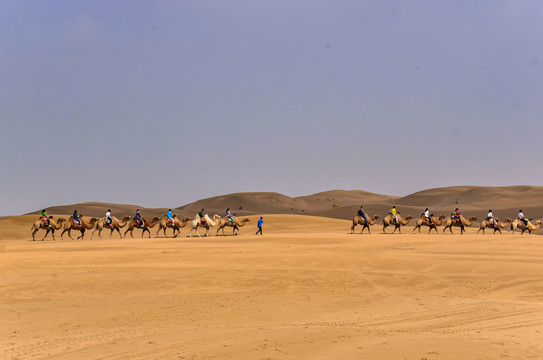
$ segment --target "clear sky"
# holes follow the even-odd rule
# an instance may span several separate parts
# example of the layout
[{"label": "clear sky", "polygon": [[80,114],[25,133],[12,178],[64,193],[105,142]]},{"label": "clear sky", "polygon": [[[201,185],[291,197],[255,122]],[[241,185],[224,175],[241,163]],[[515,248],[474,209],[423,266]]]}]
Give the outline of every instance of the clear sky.
[{"label": "clear sky", "polygon": [[33,1],[7,0],[0,2],[0,215],[19,214],[49,206],[87,201],[137,204],[149,207],[173,207],[214,195],[247,191],[274,191],[293,196],[334,189],[360,189],[393,195],[405,195],[426,188],[455,185],[542,185],[543,89],[543,1],[314,1],[201,0],[197,1]]}]

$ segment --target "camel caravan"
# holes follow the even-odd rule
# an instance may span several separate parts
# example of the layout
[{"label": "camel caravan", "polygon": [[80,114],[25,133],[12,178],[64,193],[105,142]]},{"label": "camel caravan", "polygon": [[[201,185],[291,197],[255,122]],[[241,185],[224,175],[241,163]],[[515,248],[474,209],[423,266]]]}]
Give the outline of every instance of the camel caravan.
[{"label": "camel caravan", "polygon": [[[460,236],[466,231],[466,227],[472,226],[477,219],[474,215],[467,219],[461,214],[457,208],[449,217],[443,214],[436,218],[434,214],[430,214],[428,208],[423,212],[417,220],[412,232],[420,233],[423,226],[428,228],[428,235],[434,230],[438,234],[438,227],[443,226],[442,235],[448,229],[451,234],[454,234],[452,228],[460,228]],[[539,220],[534,223],[532,223],[524,217],[522,210],[520,210],[515,220],[508,218],[502,221],[492,215],[492,210],[489,210],[487,216],[480,224],[477,234],[481,231],[485,234],[485,229],[491,229],[495,233],[502,233],[501,229],[509,227],[508,231],[514,232],[519,229],[522,235],[526,231],[530,234],[534,231],[540,228],[543,222]],[[401,233],[401,227],[408,225],[413,216],[409,215],[403,218],[394,205],[388,215],[382,219],[383,231],[386,234],[387,227],[394,226],[392,233],[396,232]],[[375,225],[380,216],[375,215],[369,219],[366,215],[362,205],[357,214],[352,221],[351,234],[355,233],[355,226],[362,225],[361,235],[367,228],[369,235],[371,226]]]},{"label": "camel caravan", "polygon": [[[232,235],[237,235],[242,227],[251,220],[247,218],[241,219],[231,214],[228,208],[224,218],[217,214],[211,217],[202,210],[193,218],[185,217],[181,220],[169,209],[166,215],[161,218],[156,216],[150,220],[141,216],[138,208],[134,217],[125,216],[120,220],[112,215],[109,208],[105,216],[100,218],[94,217],[89,218],[77,214],[77,210],[68,219],[60,218],[56,220],[52,216],[48,216],[43,209],[41,218],[35,221],[31,228],[33,241],[38,230],[46,230],[42,242],[50,232],[54,241],[54,231],[62,229],[61,240],[65,232],[72,241],[71,230],[79,231],[80,235],[76,239],[83,239],[86,231],[92,231],[91,240],[97,231],[98,237],[102,238],[101,234],[103,230],[110,230],[109,239],[116,231],[121,239],[129,234],[134,239],[134,231],[141,232],[142,239],[147,234],[151,239],[151,229],[158,225],[155,237],[157,237],[162,233],[165,237],[169,237],[167,230],[172,229],[171,237],[175,238],[181,233],[181,229],[191,224],[187,237],[191,237],[193,230],[198,237],[203,236],[198,232],[198,228],[205,229],[204,237],[208,236],[211,228],[216,227],[217,231],[215,235],[226,235],[224,228],[228,227],[232,228]],[[120,230],[126,227],[123,235]]]},{"label": "camel caravan", "polygon": [[[207,237],[212,228],[216,229],[215,236],[222,235],[226,237],[225,228],[232,228],[232,235],[238,235],[240,228],[249,222],[250,218],[238,218],[227,209],[224,217],[217,215],[210,216],[201,209],[193,218],[185,217],[181,219],[169,209],[166,215],[161,218],[156,216],[150,220],[141,216],[138,208],[134,217],[124,216],[121,220],[111,215],[111,210],[107,211],[105,216],[100,218],[78,215],[76,210],[68,219],[62,218],[55,219],[43,210],[40,219],[34,222],[31,229],[33,241],[36,241],[36,233],[40,230],[45,230],[45,234],[41,240],[44,241],[49,232],[55,241],[55,231],[61,230],[61,240],[65,232],[72,241],[71,230],[77,231],[81,234],[76,239],[84,239],[85,232],[92,230],[91,237],[97,232],[100,239],[103,230],[110,230],[109,239],[116,231],[121,239],[129,234],[134,239],[134,231],[141,232],[142,239],[147,234],[151,239],[151,229],[158,226],[155,237],[162,235],[169,238],[168,229],[172,230],[171,237],[176,238],[181,233],[181,229],[190,225],[187,237],[192,237],[193,232],[199,237]],[[434,230],[438,235],[438,227],[443,226],[442,235],[448,230],[450,234],[454,234],[453,228],[459,228],[461,236],[477,219],[474,215],[466,219],[457,208],[450,216],[442,214],[437,217],[430,213],[428,208],[416,219],[410,215],[403,217],[394,205],[389,212],[382,220],[382,232],[387,235],[387,227],[393,227],[391,234],[401,233],[401,229],[409,224],[411,220],[415,220],[413,232],[421,233],[422,226],[428,228],[428,235]],[[497,233],[502,234],[502,229],[508,228],[507,232],[515,234],[518,229],[522,235],[526,232],[530,234],[541,227],[543,221],[530,222],[520,209],[516,219],[507,218],[503,221],[494,216],[490,209],[487,216],[480,224],[476,233],[490,229],[493,234]],[[352,220],[351,234],[355,234],[355,228],[360,225],[362,235],[367,228],[367,233],[371,235],[371,227],[377,224],[381,216],[377,214],[369,217],[361,206],[356,215]],[[205,233],[200,234],[199,229],[205,229]],[[120,232],[122,228],[126,228],[124,233]]]}]

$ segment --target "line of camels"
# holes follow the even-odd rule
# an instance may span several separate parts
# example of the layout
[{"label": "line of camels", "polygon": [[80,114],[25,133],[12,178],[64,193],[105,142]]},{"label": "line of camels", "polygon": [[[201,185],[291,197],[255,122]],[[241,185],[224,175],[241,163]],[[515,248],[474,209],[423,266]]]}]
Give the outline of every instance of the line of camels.
[{"label": "line of camels", "polygon": [[[452,235],[452,227],[460,227],[460,234],[465,233],[465,228],[471,226],[477,219],[473,216],[467,219],[460,215],[460,221],[450,216],[440,215],[437,219],[432,213],[431,217],[431,224],[426,215],[422,214],[417,220],[413,232],[417,230],[420,234],[423,225],[429,228],[428,234],[434,229],[438,234],[437,226],[445,225],[442,234],[448,229]],[[525,231],[531,232],[540,228],[542,221],[538,220],[533,224],[528,220],[526,225],[518,218],[514,220],[508,218],[502,221],[494,217],[495,225],[488,218],[482,221],[477,233],[482,231],[484,235],[486,227],[492,229],[494,233],[498,232],[501,234],[501,229],[505,228],[509,225],[509,231],[515,232],[518,228],[523,235]],[[394,226],[393,234],[397,229],[401,234],[401,226],[408,225],[410,221],[415,218],[410,215],[404,218],[397,214],[397,222],[389,213],[383,220],[383,232],[386,233],[386,228],[390,226]],[[376,215],[370,218],[366,222],[362,216],[358,215],[353,218],[351,229],[351,233],[354,233],[355,227],[360,224],[362,227],[361,234],[366,228],[370,234],[370,227],[376,224],[380,216]]]},{"label": "line of camels", "polygon": [[47,231],[41,241],[43,241],[50,232],[54,241],[55,239],[54,232],[62,229],[61,236],[61,240],[65,232],[72,241],[71,230],[79,231],[81,235],[76,239],[83,239],[86,231],[93,230],[91,234],[91,239],[97,231],[100,238],[102,230],[110,230],[110,238],[115,230],[122,239],[121,228],[127,227],[124,233],[125,238],[128,234],[133,238],[133,231],[137,229],[142,230],[141,237],[147,232],[150,239],[151,236],[150,229],[158,225],[157,237],[162,230],[165,236],[168,237],[166,230],[172,228],[174,238],[180,234],[180,229],[184,227],[190,222],[191,226],[188,236],[189,238],[194,230],[197,236],[201,236],[198,232],[198,228],[205,228],[207,232],[202,236],[207,236],[212,227],[217,227],[216,236],[222,229],[222,235],[226,235],[224,231],[224,227],[231,227],[234,235],[238,233],[240,228],[250,221],[248,218],[241,219],[232,215],[233,222],[216,214],[211,219],[207,214],[201,217],[197,214],[193,219],[186,217],[181,220],[174,213],[172,222],[166,215],[163,218],[155,217],[150,221],[142,217],[143,223],[140,223],[134,218],[127,216],[120,220],[113,216],[110,224],[106,223],[105,217],[100,218],[94,217],[79,216],[81,223],[80,225],[75,223],[72,216],[67,220],[63,218],[54,219],[52,215],[48,217],[49,225],[41,218],[33,223],[31,230],[32,232],[33,241],[35,241],[35,236],[39,229]]}]

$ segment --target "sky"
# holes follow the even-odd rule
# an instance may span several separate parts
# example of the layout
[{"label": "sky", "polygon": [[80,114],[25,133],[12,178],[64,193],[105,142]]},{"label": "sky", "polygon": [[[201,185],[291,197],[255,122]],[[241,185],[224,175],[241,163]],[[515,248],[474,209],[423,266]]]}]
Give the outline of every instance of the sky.
[{"label": "sky", "polygon": [[543,1],[359,1],[204,0],[194,1],[35,1],[7,0],[0,2],[0,216],[21,214],[50,206],[92,201],[141,205],[147,207],[176,207],[207,197],[236,192],[271,191],[295,197],[333,189],[359,189],[391,195],[405,195],[428,188],[458,185],[542,185],[541,146],[543,131]]}]

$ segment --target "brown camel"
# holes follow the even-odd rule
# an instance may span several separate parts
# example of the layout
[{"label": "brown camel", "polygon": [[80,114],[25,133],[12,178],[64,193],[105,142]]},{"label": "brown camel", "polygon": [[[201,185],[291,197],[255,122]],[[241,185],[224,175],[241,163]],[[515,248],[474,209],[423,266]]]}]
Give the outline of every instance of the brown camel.
[{"label": "brown camel", "polygon": [[[160,221],[158,230],[157,231],[157,235],[158,237],[158,233],[162,230],[164,231],[164,234],[167,238],[166,229],[168,228],[172,228],[173,230],[173,235],[174,239],[180,232],[180,228],[182,228],[186,226],[188,221],[190,221],[191,220],[187,217],[183,218],[181,222],[177,217],[174,213],[173,218],[173,224],[168,218],[166,214],[161,221]],[[177,230],[177,235],[176,233]]]},{"label": "brown camel", "polygon": [[400,227],[403,226],[407,225],[413,217],[413,216],[409,215],[404,219],[401,217],[399,213],[396,215],[398,219],[397,223],[393,218],[391,214],[388,214],[383,220],[383,232],[386,233],[385,229],[389,226],[395,226],[395,227],[392,233],[394,233],[398,229],[400,234],[402,232],[401,231]]},{"label": "brown camel", "polygon": [[370,231],[370,226],[375,225],[377,221],[380,217],[379,215],[375,215],[366,222],[362,216],[358,215],[353,218],[353,223],[351,229],[351,233],[354,233],[354,230],[357,225],[362,225],[362,229],[361,234],[366,228],[368,229],[368,233],[372,233]]},{"label": "brown camel", "polygon": [[194,229],[195,230],[197,235],[200,237],[200,235],[197,230],[198,227],[204,227],[206,228],[206,232],[204,235],[205,238],[207,236],[209,232],[211,227],[218,225],[220,222],[221,217],[218,215],[214,215],[213,218],[209,218],[209,217],[206,213],[204,216],[204,223],[198,214],[196,214],[196,215],[192,222],[191,228],[189,232],[188,237],[191,237],[191,233]]},{"label": "brown camel", "polygon": [[525,225],[521,220],[517,218],[511,223],[510,229],[514,234],[516,230],[517,229],[521,230],[521,235],[527,230],[531,235],[531,232],[536,230],[539,229],[542,223],[540,220],[536,221],[535,225],[533,224],[528,220],[528,226]]},{"label": "brown camel", "polygon": [[505,222],[500,221],[499,219],[495,217],[494,220],[496,221],[496,225],[495,227],[491,220],[487,218],[481,222],[480,227],[477,232],[477,234],[482,230],[484,235],[485,233],[485,228],[489,228],[493,229],[493,235],[497,230],[501,235],[501,228],[505,228],[513,221],[509,218],[506,219]]},{"label": "brown camel", "polygon": [[111,217],[112,221],[111,224],[106,224],[105,219],[105,217],[100,218],[95,227],[91,235],[91,239],[96,231],[98,230],[99,236],[101,239],[101,234],[102,230],[107,229],[111,230],[110,231],[110,239],[114,230],[115,230],[120,234],[118,235],[122,238],[121,231],[120,233],[120,228],[122,228],[128,224],[128,220],[130,220],[130,216],[126,216],[122,219],[121,223],[117,218],[113,216]]},{"label": "brown camel", "polygon": [[423,213],[419,219],[418,219],[416,224],[413,230],[413,233],[417,228],[420,234],[421,230],[421,226],[428,226],[429,228],[429,232],[427,233],[430,233],[432,229],[435,229],[436,233],[438,233],[437,226],[441,226],[444,222],[446,217],[445,215],[441,214],[437,220],[432,213],[430,216],[432,222],[430,225],[430,223],[424,214]]},{"label": "brown camel", "polygon": [[452,235],[452,228],[453,226],[460,227],[461,229],[461,233],[462,235],[465,231],[465,227],[467,226],[467,227],[471,226],[476,219],[476,217],[472,216],[467,220],[462,216],[464,215],[460,215],[461,220],[459,223],[455,218],[451,217],[447,218],[443,232],[443,234],[448,227]]},{"label": "brown camel", "polygon": [[64,233],[68,231],[68,236],[73,240],[71,236],[71,230],[76,230],[81,232],[81,236],[77,237],[77,239],[83,239],[85,231],[93,229],[96,223],[99,219],[93,216],[88,223],[81,214],[79,218],[81,222],[81,225],[75,223],[72,215],[64,225],[64,228],[61,234],[61,240]]},{"label": "brown camel", "polygon": [[142,239],[146,230],[149,234],[149,238],[151,237],[149,228],[153,228],[161,219],[158,217],[154,217],[152,221],[150,223],[146,218],[142,218],[143,222],[143,226],[138,226],[138,221],[134,218],[128,223],[128,227],[124,234],[126,238],[126,233],[130,232],[131,237],[133,238],[133,230],[136,229],[142,229]]},{"label": "brown camel", "polygon": [[53,216],[49,216],[49,225],[45,223],[41,216],[39,220],[35,221],[31,229],[32,233],[33,241],[35,241],[35,235],[39,229],[43,229],[46,230],[45,236],[43,237],[42,241],[45,241],[44,240],[50,231],[52,234],[53,240],[55,240],[54,235],[55,230],[60,230],[62,227],[63,222],[67,220],[60,218],[55,222],[53,218]]},{"label": "brown camel", "polygon": [[233,224],[228,218],[221,218],[218,227],[216,235],[218,235],[218,233],[221,229],[224,236],[225,235],[224,231],[224,227],[228,226],[229,227],[233,227],[233,235],[237,235],[236,230],[240,231],[239,230],[239,228],[245,225],[245,223],[249,222],[251,220],[247,218],[240,220],[234,216],[231,217],[235,220]]}]

